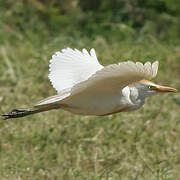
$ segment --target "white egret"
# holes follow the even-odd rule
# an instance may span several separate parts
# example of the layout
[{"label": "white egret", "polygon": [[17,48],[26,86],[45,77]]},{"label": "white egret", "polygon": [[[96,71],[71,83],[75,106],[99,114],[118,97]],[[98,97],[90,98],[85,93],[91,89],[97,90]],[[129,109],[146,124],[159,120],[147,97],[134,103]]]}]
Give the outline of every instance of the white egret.
[{"label": "white egret", "polygon": [[153,63],[147,62],[143,65],[140,61],[135,63],[131,61],[122,62],[106,66],[105,67],[100,64],[96,56],[95,50],[91,48],[90,53],[84,48],[82,52],[76,49],[67,48],[55,53],[50,61],[49,78],[52,85],[56,90],[58,94],[43,100],[36,104],[32,109],[22,110],[15,109],[9,113],[3,114],[4,119],[15,118],[59,108],[69,111],[76,114],[85,115],[90,115],[103,116],[126,111],[130,111],[138,109],[144,104],[147,97],[161,92],[176,92],[176,88],[161,86],[149,81],[156,76],[158,69],[158,60]]}]

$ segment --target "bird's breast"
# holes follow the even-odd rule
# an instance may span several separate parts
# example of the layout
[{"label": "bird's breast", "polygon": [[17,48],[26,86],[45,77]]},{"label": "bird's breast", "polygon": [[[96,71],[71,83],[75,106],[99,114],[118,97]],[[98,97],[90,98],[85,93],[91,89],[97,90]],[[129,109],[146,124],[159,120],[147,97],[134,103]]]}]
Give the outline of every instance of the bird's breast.
[{"label": "bird's breast", "polygon": [[84,96],[80,98],[78,97],[74,97],[67,101],[68,102],[64,102],[65,104],[66,105],[62,108],[64,109],[71,112],[76,114],[87,115],[96,115],[100,116],[112,114],[120,112],[129,111],[130,109],[130,103],[126,98],[126,97],[121,94],[123,93],[118,93],[120,94],[113,94],[101,95],[90,97],[88,96]]}]

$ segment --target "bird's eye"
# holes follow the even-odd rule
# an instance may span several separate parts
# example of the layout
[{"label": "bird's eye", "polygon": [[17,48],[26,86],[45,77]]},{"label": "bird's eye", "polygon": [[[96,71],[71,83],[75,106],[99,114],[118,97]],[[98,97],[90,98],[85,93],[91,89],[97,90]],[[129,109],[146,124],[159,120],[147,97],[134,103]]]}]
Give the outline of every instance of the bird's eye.
[{"label": "bird's eye", "polygon": [[152,90],[154,88],[152,87],[154,86],[150,85],[147,87]]}]

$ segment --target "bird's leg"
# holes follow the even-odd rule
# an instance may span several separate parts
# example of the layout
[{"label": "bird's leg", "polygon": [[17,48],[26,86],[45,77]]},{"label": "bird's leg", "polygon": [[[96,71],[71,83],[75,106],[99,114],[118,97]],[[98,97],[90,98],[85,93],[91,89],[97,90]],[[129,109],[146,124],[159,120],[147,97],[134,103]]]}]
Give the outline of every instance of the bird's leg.
[{"label": "bird's leg", "polygon": [[4,120],[12,118],[17,118],[22,117],[32,114],[36,113],[33,111],[35,110],[27,110],[13,109],[11,112],[3,114],[2,115],[4,118]]},{"label": "bird's leg", "polygon": [[3,114],[1,115],[5,118],[3,119],[6,120],[12,118],[18,118],[23,117],[29,115],[38,113],[51,110],[53,109],[57,109],[61,107],[58,105],[46,105],[48,106],[41,107],[39,108],[27,109],[21,110],[23,109],[13,109],[11,112]]}]

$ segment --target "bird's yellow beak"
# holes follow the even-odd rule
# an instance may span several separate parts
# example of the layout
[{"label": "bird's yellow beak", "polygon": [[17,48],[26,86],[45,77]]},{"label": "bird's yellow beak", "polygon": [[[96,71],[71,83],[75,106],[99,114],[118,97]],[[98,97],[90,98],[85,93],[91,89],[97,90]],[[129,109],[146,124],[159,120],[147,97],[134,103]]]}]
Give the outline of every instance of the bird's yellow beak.
[{"label": "bird's yellow beak", "polygon": [[177,92],[177,89],[169,87],[157,85],[158,86],[153,86],[152,89],[155,90],[159,92],[165,92],[163,93],[168,92]]}]

